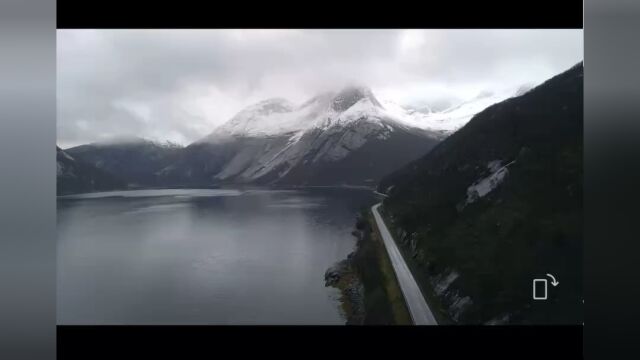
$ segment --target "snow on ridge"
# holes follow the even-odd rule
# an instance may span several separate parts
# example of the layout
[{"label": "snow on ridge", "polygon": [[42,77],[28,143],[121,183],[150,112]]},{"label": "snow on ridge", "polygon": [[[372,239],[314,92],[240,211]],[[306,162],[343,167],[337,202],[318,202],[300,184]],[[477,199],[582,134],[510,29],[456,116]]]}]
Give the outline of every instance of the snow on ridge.
[{"label": "snow on ridge", "polygon": [[[325,130],[334,126],[341,126],[365,118],[368,122],[390,124],[409,129],[418,129],[448,135],[463,127],[473,116],[494,104],[513,96],[514,92],[504,91],[495,93],[485,92],[474,98],[442,111],[426,113],[407,109],[389,100],[379,101],[367,87],[348,87],[337,93],[329,92],[320,94],[297,106],[285,99],[279,98],[268,99],[245,108],[203,140],[210,141],[232,137],[254,137],[287,136],[294,142],[301,138],[304,132],[317,129]],[[352,100],[356,100],[352,105],[345,109],[335,107],[335,102],[341,99],[348,104]]]},{"label": "snow on ridge", "polygon": [[494,161],[490,161],[487,165],[487,167],[491,173],[494,173],[500,169],[502,161],[500,160],[492,160]]},{"label": "snow on ridge", "polygon": [[436,112],[425,113],[413,110],[408,110],[392,101],[386,100],[382,103],[388,115],[403,124],[411,127],[448,134],[453,133],[465,125],[474,116],[494,104],[505,100],[514,94],[510,90],[496,93],[484,92],[473,99],[466,101],[442,111]]},{"label": "snow on ridge", "polygon": [[380,107],[381,105],[369,87],[364,86],[360,85],[352,85],[346,87],[336,95],[333,99],[332,104],[332,108],[337,111],[344,111],[354,105],[358,102],[364,99],[368,99],[374,106]]},{"label": "snow on ridge", "polygon": [[435,291],[437,295],[442,295],[456,279],[460,276],[459,273],[452,269],[449,273],[438,281],[436,281]]},{"label": "snow on ridge", "polygon": [[62,150],[60,150],[60,152],[62,155],[63,156],[67,159],[73,161],[75,161],[75,159],[69,155],[66,151]]},{"label": "snow on ridge", "polygon": [[344,125],[358,120],[364,118],[366,118],[371,121],[377,121],[383,115],[378,108],[368,97],[364,97],[342,112],[328,111],[323,118],[318,118],[316,122],[311,126],[315,128],[324,129],[337,125]]},{"label": "snow on ridge", "polygon": [[[256,164],[246,169],[240,176],[246,179],[255,179],[265,175],[277,169],[279,178],[285,175],[293,168],[300,163],[323,161],[337,161],[365,144],[369,136],[392,131],[388,125],[378,120],[375,110],[376,105],[369,98],[361,98],[345,111],[339,112],[333,109],[330,102],[321,101],[312,106],[302,106],[311,108],[307,114],[308,126],[290,136],[287,142],[277,151],[269,152],[262,155],[256,160]],[[364,117],[368,120],[356,128],[344,131],[345,127],[350,123],[358,121]],[[314,154],[313,158],[304,158],[308,154]]]},{"label": "snow on ridge", "polygon": [[466,206],[485,196],[500,185],[508,174],[508,167],[513,164],[515,160],[501,167],[501,160],[495,160],[488,163],[486,167],[490,170],[490,175],[475,182],[467,188],[467,198],[464,204]]},{"label": "snow on ridge", "polygon": [[279,98],[265,100],[250,106],[244,109],[218,128],[213,134],[232,136],[266,136],[289,132],[298,130],[298,125],[295,118],[294,105],[285,99]]},{"label": "snow on ridge", "polygon": [[343,125],[363,117],[374,119],[378,116],[383,116],[379,112],[378,108],[368,96],[362,98],[345,110],[340,112],[333,109],[332,105],[334,98],[334,93],[325,93],[315,97],[298,106],[282,100],[274,105],[272,111],[264,111],[265,107],[273,104],[269,101],[264,101],[244,109],[209,135],[206,139],[211,140],[233,136],[259,137],[264,136],[290,135],[293,141],[299,139],[306,130],[325,129],[337,125]]}]

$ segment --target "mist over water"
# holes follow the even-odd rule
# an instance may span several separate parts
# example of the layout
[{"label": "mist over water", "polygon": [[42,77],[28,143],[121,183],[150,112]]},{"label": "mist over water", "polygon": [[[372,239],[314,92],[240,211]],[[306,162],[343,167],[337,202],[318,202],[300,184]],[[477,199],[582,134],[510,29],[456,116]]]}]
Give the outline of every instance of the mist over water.
[{"label": "mist over water", "polygon": [[324,287],[324,273],[327,268],[348,255],[356,245],[352,232],[357,211],[376,202],[371,191],[351,189],[315,189],[299,191],[251,190],[146,190],[70,196],[58,198],[58,233],[57,312],[59,324],[344,324],[336,289]]}]

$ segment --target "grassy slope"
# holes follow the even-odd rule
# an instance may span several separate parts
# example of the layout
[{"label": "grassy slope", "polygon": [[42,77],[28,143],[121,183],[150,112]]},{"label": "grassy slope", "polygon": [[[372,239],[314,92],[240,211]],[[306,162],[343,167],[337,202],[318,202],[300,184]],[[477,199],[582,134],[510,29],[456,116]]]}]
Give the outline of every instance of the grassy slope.
[{"label": "grassy slope", "polygon": [[[376,256],[382,277],[382,282],[386,295],[387,300],[390,305],[393,318],[393,323],[399,325],[404,325],[413,324],[409,313],[401,290],[397,281],[396,275],[383,242],[377,226],[372,226],[371,237],[371,242],[375,248]],[[375,224],[375,220],[373,219],[373,215],[369,212],[367,220],[369,224]]]},{"label": "grassy slope", "polygon": [[[432,286],[429,285],[429,279],[426,273],[422,271],[420,265],[412,255],[410,249],[397,241],[397,235],[394,238],[402,255],[417,283],[424,297],[439,325],[448,325],[452,323],[444,305],[437,296]],[[396,233],[398,232],[386,218],[384,211],[380,210],[381,216],[385,222],[385,224],[392,233]]]},{"label": "grassy slope", "polygon": [[[342,292],[342,309],[347,318],[347,324],[382,325],[407,325],[412,323],[384,246],[376,229],[372,226],[373,218],[368,210],[363,210],[356,226],[360,234],[356,249],[349,257],[347,267],[342,273],[339,281],[335,286]],[[347,293],[352,286],[357,283],[361,284],[364,291],[363,296],[364,315],[354,309]]]}]

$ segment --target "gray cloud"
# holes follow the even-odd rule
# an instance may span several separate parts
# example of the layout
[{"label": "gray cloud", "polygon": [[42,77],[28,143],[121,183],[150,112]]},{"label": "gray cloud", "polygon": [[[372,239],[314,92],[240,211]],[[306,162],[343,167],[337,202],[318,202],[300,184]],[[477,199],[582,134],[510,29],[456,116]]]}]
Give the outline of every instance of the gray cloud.
[{"label": "gray cloud", "polygon": [[474,96],[480,91],[540,82],[566,69],[583,58],[582,30],[58,30],[58,112],[57,116],[58,142],[63,147],[105,139],[114,136],[138,136],[186,144],[206,135],[246,105],[271,97],[282,97],[301,102],[321,91],[336,90],[349,83],[367,84],[380,96],[393,98],[399,102],[426,101],[452,97],[463,99]]}]

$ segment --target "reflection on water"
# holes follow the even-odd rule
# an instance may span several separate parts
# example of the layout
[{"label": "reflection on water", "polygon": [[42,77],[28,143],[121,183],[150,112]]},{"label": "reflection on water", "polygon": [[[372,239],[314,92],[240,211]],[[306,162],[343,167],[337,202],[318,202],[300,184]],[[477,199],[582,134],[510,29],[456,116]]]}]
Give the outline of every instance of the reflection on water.
[{"label": "reflection on water", "polygon": [[58,200],[58,324],[343,324],[335,289],[324,287],[324,271],[335,262],[346,257],[356,243],[351,234],[356,212],[375,201],[370,192],[364,190],[322,189],[303,191],[180,189],[176,190],[147,190],[67,196]]}]

